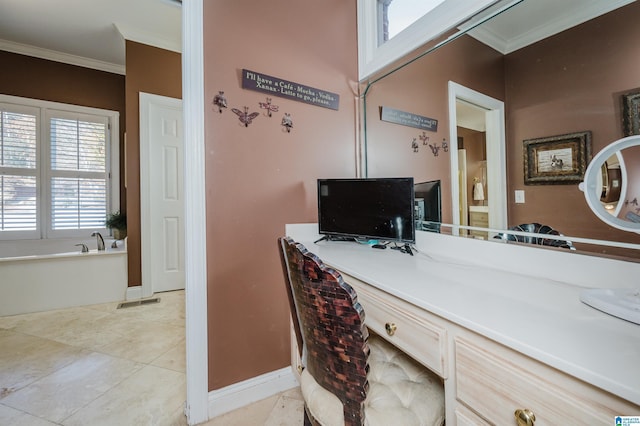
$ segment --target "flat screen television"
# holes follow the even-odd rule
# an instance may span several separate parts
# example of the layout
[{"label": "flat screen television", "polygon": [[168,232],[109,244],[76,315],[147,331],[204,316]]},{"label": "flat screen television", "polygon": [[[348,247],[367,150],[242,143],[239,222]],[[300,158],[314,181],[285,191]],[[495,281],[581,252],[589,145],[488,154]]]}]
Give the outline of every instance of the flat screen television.
[{"label": "flat screen television", "polygon": [[[437,180],[423,182],[414,184],[415,202],[415,211],[416,229],[422,230],[439,232],[442,220],[441,197],[441,181]],[[433,223],[424,223],[425,221]]]},{"label": "flat screen television", "polygon": [[350,237],[363,239],[410,243],[415,243],[414,216],[414,185],[413,178],[362,178],[358,179],[318,179],[318,211],[319,233],[329,237]]}]

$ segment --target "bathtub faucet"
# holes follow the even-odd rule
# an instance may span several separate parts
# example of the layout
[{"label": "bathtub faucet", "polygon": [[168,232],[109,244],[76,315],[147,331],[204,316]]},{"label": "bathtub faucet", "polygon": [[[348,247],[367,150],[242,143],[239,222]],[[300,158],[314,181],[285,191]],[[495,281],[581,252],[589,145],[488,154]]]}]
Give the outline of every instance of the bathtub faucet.
[{"label": "bathtub faucet", "polygon": [[86,244],[77,244],[74,246],[80,246],[82,247],[81,250],[82,253],[88,253],[89,251],[89,250]]},{"label": "bathtub faucet", "polygon": [[97,247],[98,251],[104,251],[105,249],[104,239],[103,239],[102,235],[98,232],[94,232],[90,235],[93,237],[94,235],[97,239]]}]

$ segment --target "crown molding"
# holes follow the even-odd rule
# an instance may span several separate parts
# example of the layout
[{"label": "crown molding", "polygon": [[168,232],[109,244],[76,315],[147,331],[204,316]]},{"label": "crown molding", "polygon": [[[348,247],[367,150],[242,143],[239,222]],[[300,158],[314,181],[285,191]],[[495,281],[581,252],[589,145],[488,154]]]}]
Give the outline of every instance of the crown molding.
[{"label": "crown molding", "polygon": [[70,54],[38,47],[0,39],[0,50],[53,61],[102,71],[124,75],[125,73],[125,66]]},{"label": "crown molding", "polygon": [[547,21],[543,24],[510,40],[506,40],[487,28],[479,27],[470,31],[470,35],[498,51],[503,54],[508,54],[530,45],[551,36],[583,23],[633,2],[635,0],[598,0],[586,5],[577,11],[572,11],[571,14],[563,14]]},{"label": "crown molding", "polygon": [[114,23],[115,27],[122,37],[126,40],[132,41],[179,53],[182,53],[182,40],[173,40],[160,37],[154,34],[139,30],[121,23]]}]

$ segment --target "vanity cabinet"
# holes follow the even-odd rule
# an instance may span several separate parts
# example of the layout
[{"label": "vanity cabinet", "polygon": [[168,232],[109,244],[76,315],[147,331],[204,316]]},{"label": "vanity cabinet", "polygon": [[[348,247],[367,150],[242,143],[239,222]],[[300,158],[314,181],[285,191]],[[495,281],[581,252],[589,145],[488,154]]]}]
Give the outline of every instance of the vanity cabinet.
[{"label": "vanity cabinet", "polygon": [[304,245],[327,265],[341,272],[345,281],[354,288],[364,309],[366,326],[442,377],[445,394],[447,425],[517,425],[514,413],[518,410],[535,415],[534,425],[611,425],[615,416],[640,416],[640,368],[638,362],[640,326],[608,315],[581,303],[580,295],[584,288],[599,288],[603,282],[622,283],[640,274],[640,264],[609,259],[574,255],[565,251],[541,250],[523,245],[491,244],[471,238],[455,238],[437,233],[416,232],[416,251],[412,256],[393,250],[375,250],[365,245],[345,242],[314,242],[319,238],[316,224],[287,225],[287,234]]},{"label": "vanity cabinet", "polygon": [[[489,227],[488,208],[485,206],[469,206],[469,226],[476,227],[487,228]],[[488,233],[482,231],[470,230],[469,233],[472,237],[483,239],[488,239]]]},{"label": "vanity cabinet", "polygon": [[556,425],[561,424],[610,425],[616,415],[638,415],[640,407],[513,350],[450,321],[387,293],[342,272],[343,277],[357,292],[359,301],[364,308],[367,327],[439,375],[443,380],[445,389],[447,425],[518,425],[515,416],[516,409],[535,417],[532,425]]},{"label": "vanity cabinet", "polygon": [[534,424],[558,425],[556,424],[610,425],[616,415],[635,415],[639,409],[622,400],[585,383],[500,345],[474,335],[455,338],[455,373],[456,405],[463,404],[475,413],[480,423],[487,421],[491,424],[502,425],[517,424],[514,415],[518,409],[523,419],[530,417]]}]

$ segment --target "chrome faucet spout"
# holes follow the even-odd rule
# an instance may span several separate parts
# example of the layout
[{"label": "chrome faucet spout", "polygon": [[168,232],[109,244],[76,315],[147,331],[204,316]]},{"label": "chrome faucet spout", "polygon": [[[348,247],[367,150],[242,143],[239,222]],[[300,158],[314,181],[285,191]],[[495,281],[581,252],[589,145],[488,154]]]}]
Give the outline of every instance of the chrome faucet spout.
[{"label": "chrome faucet spout", "polygon": [[102,235],[98,232],[94,232],[90,235],[93,237],[94,235],[97,239],[97,247],[98,251],[104,251],[105,249],[104,239],[103,239]]},{"label": "chrome faucet spout", "polygon": [[88,253],[89,251],[89,250],[86,244],[75,244],[75,246],[80,246],[82,247],[81,250],[82,253]]}]

